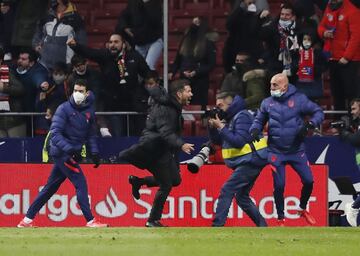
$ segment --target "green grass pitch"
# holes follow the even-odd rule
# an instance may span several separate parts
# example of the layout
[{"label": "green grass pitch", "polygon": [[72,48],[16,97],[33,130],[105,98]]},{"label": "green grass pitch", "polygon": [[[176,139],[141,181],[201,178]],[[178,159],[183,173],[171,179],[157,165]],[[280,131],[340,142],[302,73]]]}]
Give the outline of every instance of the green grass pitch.
[{"label": "green grass pitch", "polygon": [[354,228],[110,228],[100,229],[78,228],[37,228],[29,229],[7,228],[0,228],[0,256],[14,255],[39,256],[45,255],[49,256],[59,255],[70,256],[74,255],[79,256],[129,255],[143,256],[141,255],[172,256],[182,255],[191,256],[207,256],[214,255],[218,256],[233,255],[254,255],[258,256],[265,255],[299,255],[303,256],[330,255],[352,256],[360,255],[360,228]]}]

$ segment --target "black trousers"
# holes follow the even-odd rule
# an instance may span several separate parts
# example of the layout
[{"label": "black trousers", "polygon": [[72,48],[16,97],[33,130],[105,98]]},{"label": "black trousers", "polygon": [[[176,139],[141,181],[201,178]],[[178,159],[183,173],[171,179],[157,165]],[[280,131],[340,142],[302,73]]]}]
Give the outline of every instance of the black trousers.
[{"label": "black trousers", "polygon": [[155,221],[160,220],[166,200],[171,191],[172,187],[180,185],[181,179],[178,158],[170,152],[165,152],[160,158],[156,160],[153,166],[148,169],[153,175],[144,178],[142,183],[150,187],[160,187],[156,193],[148,221]]},{"label": "black trousers", "polygon": [[334,101],[334,110],[347,110],[349,106],[350,101],[355,98],[359,98],[360,94],[359,76],[358,71],[360,66],[360,62],[356,61],[351,61],[345,65],[340,64],[336,61],[330,61],[330,79],[331,93],[333,97]]}]

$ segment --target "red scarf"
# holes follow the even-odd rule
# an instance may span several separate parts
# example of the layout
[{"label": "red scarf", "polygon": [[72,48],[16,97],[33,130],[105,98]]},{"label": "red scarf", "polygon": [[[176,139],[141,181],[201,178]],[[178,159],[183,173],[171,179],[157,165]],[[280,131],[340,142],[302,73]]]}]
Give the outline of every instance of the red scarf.
[{"label": "red scarf", "polygon": [[6,65],[1,65],[0,68],[0,77],[2,82],[4,83],[8,83],[9,81],[9,67]]},{"label": "red scarf", "polygon": [[126,83],[125,78],[127,74],[126,70],[125,61],[126,55],[126,51],[123,50],[119,55],[118,57],[118,61],[117,61],[120,77],[120,82],[121,84]]},{"label": "red scarf", "polygon": [[[8,84],[9,82],[9,67],[6,65],[1,65],[0,68],[0,76],[1,82],[5,83],[3,84]],[[4,93],[0,93],[0,100],[2,101],[6,100],[6,102],[9,98],[9,95]]]},{"label": "red scarf", "polygon": [[298,66],[299,66],[297,74],[300,82],[309,82],[314,81],[314,50],[311,46],[310,48],[306,50],[301,47],[299,50],[300,59],[299,60]]}]

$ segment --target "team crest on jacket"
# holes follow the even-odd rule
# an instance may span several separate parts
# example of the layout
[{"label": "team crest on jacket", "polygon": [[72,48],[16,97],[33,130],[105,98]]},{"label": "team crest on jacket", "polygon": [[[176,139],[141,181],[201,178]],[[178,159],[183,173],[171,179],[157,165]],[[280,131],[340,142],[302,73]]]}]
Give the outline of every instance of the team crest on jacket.
[{"label": "team crest on jacket", "polygon": [[271,158],[271,162],[276,162],[277,158],[277,156],[276,155],[272,155]]},{"label": "team crest on jacket", "polygon": [[91,113],[90,112],[86,112],[85,114],[87,122],[89,122],[91,115]]},{"label": "team crest on jacket", "polygon": [[295,104],[294,100],[289,100],[288,102],[288,106],[291,108],[293,108]]}]

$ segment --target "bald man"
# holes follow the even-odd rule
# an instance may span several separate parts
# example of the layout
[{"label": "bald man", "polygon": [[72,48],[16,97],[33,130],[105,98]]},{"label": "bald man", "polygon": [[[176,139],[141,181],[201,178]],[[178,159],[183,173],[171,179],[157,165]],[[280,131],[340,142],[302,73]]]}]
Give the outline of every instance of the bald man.
[{"label": "bald man", "polygon": [[[313,178],[312,174],[305,151],[304,139],[308,131],[320,125],[324,118],[323,111],[319,106],[308,99],[304,94],[297,92],[296,87],[290,84],[286,75],[280,73],[272,77],[271,82],[271,96],[263,100],[254,122],[250,128],[250,133],[254,140],[257,140],[260,133],[263,129],[264,125],[268,122],[268,149],[269,151],[268,160],[273,171],[274,192],[274,196],[278,218],[278,226],[285,226],[284,201],[285,173],[285,165],[290,164],[300,177],[302,182],[302,189],[298,214],[306,220],[309,224],[313,225],[317,222],[306,209],[313,187]],[[309,116],[308,121],[304,121],[304,116]]]}]

